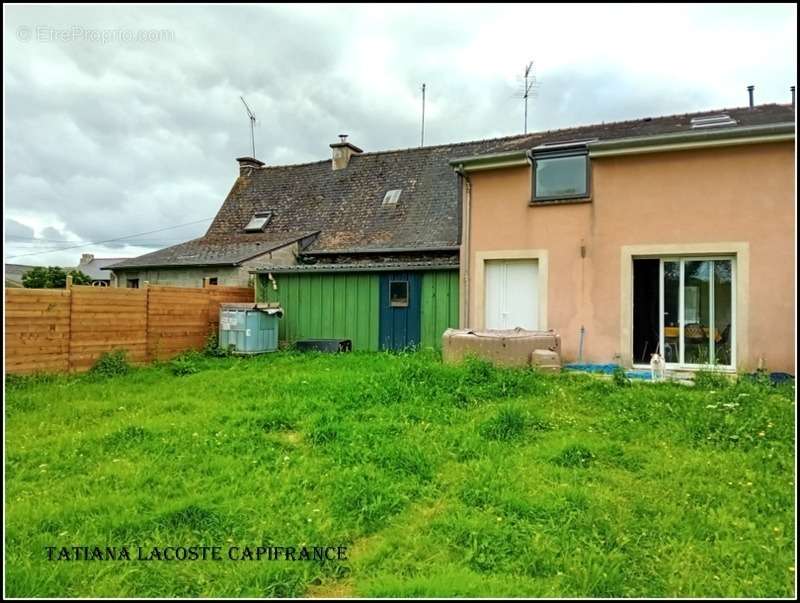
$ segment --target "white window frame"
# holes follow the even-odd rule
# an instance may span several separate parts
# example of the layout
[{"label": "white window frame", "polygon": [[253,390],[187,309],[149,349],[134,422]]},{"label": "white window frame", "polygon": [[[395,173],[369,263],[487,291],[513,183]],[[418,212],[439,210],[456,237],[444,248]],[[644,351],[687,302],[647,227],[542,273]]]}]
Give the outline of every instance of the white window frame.
[{"label": "white window frame", "polygon": [[[664,358],[664,262],[680,262],[678,311],[679,317],[679,342],[678,347],[679,361],[666,363],[667,367],[673,369],[689,369],[696,370],[712,368],[716,370],[729,371],[735,370],[737,365],[737,344],[736,340],[737,326],[737,254],[704,255],[683,255],[633,256],[632,260],[645,259],[659,259],[659,336],[658,351]],[[686,322],[685,311],[685,263],[692,261],[731,261],[731,322],[730,333],[731,363],[726,365],[689,363],[685,362],[685,351],[684,330]],[[714,267],[712,262],[710,275],[709,298],[709,338],[710,358],[716,359],[715,324],[714,289],[713,285]],[[633,362],[633,368],[649,368],[649,364]],[[631,357],[633,343],[631,338]]]},{"label": "white window frame", "polygon": [[[256,212],[244,228],[245,232],[251,233],[263,231],[272,218],[273,212],[269,210],[258,212]],[[258,224],[260,225],[253,225]]]}]

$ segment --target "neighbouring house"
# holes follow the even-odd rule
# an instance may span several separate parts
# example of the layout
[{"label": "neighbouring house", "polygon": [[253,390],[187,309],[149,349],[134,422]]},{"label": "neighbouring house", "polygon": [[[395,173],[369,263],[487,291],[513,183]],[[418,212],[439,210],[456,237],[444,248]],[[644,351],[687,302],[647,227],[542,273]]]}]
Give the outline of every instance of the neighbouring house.
[{"label": "neighbouring house", "polygon": [[516,139],[513,147],[502,153],[460,153],[449,162],[461,175],[462,204],[461,289],[461,324],[476,328],[556,329],[561,335],[566,360],[648,366],[651,353],[660,351],[671,369],[694,369],[712,364],[724,369],[752,370],[759,367],[795,373],[795,106],[774,104],[603,124],[533,134]]},{"label": "neighbouring house", "polygon": [[268,166],[251,157],[238,158],[240,175],[204,237],[111,266],[122,286],[140,286],[144,283],[200,286],[204,284],[243,285],[254,274],[257,300],[280,303],[286,312],[280,323],[280,339],[285,342],[314,338],[344,338],[352,340],[354,350],[398,349],[415,345],[438,347],[444,329],[458,325],[459,186],[449,158],[460,155],[504,150],[506,139],[392,151],[365,153],[345,138],[330,145],[332,156],[327,160],[298,165]]},{"label": "neighbouring house", "polygon": [[91,285],[104,287],[111,286],[119,286],[114,276],[106,267],[125,260],[127,258],[95,258],[93,254],[85,253],[81,255],[77,269],[87,275],[91,280]]},{"label": "neighbouring house", "polygon": [[5,264],[5,287],[10,288],[22,288],[23,286],[22,279],[25,274],[35,266],[12,264]]}]

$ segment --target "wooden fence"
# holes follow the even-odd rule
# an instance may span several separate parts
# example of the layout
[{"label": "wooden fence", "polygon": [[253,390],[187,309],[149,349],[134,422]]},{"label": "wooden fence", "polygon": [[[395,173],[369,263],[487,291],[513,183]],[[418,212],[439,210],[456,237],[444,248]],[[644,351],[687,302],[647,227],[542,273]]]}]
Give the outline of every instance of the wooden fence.
[{"label": "wooden fence", "polygon": [[149,286],[139,289],[73,286],[65,290],[39,289],[6,289],[5,294],[5,368],[7,373],[86,371],[90,368],[103,352],[121,348],[127,350],[130,362],[138,363],[167,359],[185,350],[202,348],[210,332],[215,332],[218,324],[220,303],[254,302],[254,291],[249,288],[213,286],[201,289],[160,286]]}]

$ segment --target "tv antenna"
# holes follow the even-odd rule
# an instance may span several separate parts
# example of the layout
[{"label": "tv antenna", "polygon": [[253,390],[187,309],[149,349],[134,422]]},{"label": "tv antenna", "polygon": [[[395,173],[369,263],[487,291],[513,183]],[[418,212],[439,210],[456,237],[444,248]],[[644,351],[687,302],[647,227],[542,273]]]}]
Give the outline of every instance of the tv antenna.
[{"label": "tv antenna", "polygon": [[517,97],[524,99],[524,133],[527,133],[528,113],[528,98],[536,96],[536,90],[538,86],[535,75],[533,72],[533,62],[529,62],[525,68],[523,78],[524,82],[522,95]]},{"label": "tv antenna", "polygon": [[256,156],[254,137],[254,128],[256,120],[256,116],[251,110],[242,96],[240,98],[244,105],[248,114],[250,121],[251,136],[252,152],[252,157],[255,158]]}]

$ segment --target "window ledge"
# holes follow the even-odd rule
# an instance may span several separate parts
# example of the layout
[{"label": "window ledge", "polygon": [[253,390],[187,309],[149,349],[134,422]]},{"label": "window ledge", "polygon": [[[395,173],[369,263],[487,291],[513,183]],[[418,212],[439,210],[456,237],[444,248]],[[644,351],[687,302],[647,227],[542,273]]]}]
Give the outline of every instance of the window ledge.
[{"label": "window ledge", "polygon": [[554,199],[542,200],[531,200],[528,205],[531,207],[540,206],[556,205],[575,204],[581,204],[590,203],[593,199],[590,197],[582,197],[580,198]]}]

